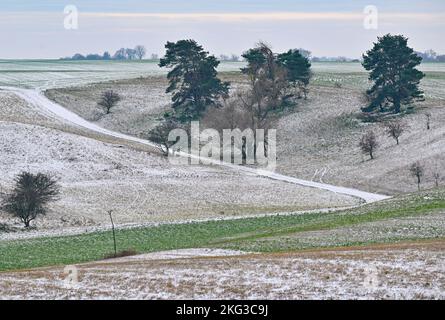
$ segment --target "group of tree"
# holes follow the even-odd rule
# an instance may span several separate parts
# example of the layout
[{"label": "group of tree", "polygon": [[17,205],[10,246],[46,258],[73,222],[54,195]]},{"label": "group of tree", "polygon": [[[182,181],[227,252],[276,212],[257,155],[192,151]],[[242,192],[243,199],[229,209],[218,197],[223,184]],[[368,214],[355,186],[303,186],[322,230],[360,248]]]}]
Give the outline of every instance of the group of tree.
[{"label": "group of tree", "polygon": [[[408,125],[404,121],[394,118],[383,122],[383,129],[387,136],[394,139],[397,145],[401,144],[400,143],[400,137],[408,130]],[[376,134],[373,130],[368,130],[361,138],[359,144],[360,148],[364,154],[368,154],[370,156],[371,160],[374,159],[375,151],[379,145]]]},{"label": "group of tree", "polygon": [[[424,101],[424,95],[418,86],[425,75],[417,69],[421,62],[445,62],[445,55],[437,55],[432,49],[422,53],[416,52],[408,46],[408,39],[401,35],[392,35],[388,34],[378,38],[372,49],[363,56],[363,65],[366,70],[370,71],[369,78],[374,84],[367,92],[369,103],[362,111],[366,113],[372,113],[382,116],[391,116],[391,120],[385,122],[385,132],[399,144],[400,136],[407,130],[407,125],[402,121],[394,117],[391,113],[398,115],[404,111],[403,107],[409,105],[416,101]],[[373,160],[375,151],[379,144],[375,133],[371,130],[362,136],[359,145],[363,153],[368,154]],[[409,172],[415,178],[419,190],[422,181],[427,171],[424,164],[418,161],[409,166]],[[442,177],[441,171],[437,165],[431,171],[431,175],[434,181],[437,188]],[[431,130],[432,113],[425,112],[426,129]]]},{"label": "group of tree", "polygon": [[[370,130],[363,134],[359,142],[359,147],[363,153],[369,155],[372,161],[375,157],[375,152],[380,144],[378,140],[377,136],[373,130]],[[395,140],[398,146],[400,142],[399,140],[402,134],[405,133],[408,127],[406,123],[399,119],[392,119],[383,123],[384,130],[387,135]],[[417,182],[418,188],[420,191],[420,185],[425,174],[425,166],[418,162],[413,163],[409,168],[411,175],[415,177]],[[440,168],[436,165],[432,170],[432,175],[436,187],[439,187],[439,183],[442,176]]]},{"label": "group of tree", "polygon": [[[159,66],[171,68],[168,74],[169,85],[165,92],[172,94],[172,105],[175,117],[182,122],[200,118],[205,112],[207,108],[222,105],[222,100],[229,98],[229,83],[221,81],[217,76],[218,60],[207,52],[195,40],[181,40],[175,43],[169,41],[166,45],[166,54],[160,61]],[[250,90],[246,94],[244,101],[250,100],[257,105],[258,112],[265,113],[278,108],[295,97],[307,96],[307,88],[311,75],[309,59],[304,56],[297,50],[292,50],[276,55],[267,44],[259,43],[256,47],[248,50],[242,56],[248,65],[240,70],[249,78]]]},{"label": "group of tree", "polygon": [[421,58],[423,62],[445,62],[445,55],[439,55],[433,50],[431,49],[424,52],[417,52],[416,50],[416,54]]},{"label": "group of tree", "polygon": [[[270,120],[271,114],[287,106],[291,106],[295,105],[297,99],[304,97],[307,98],[308,90],[308,86],[311,76],[311,64],[308,58],[302,55],[297,49],[277,54],[273,52],[270,46],[264,43],[260,42],[255,47],[248,50],[242,55],[247,63],[246,67],[241,69],[242,74],[246,75],[248,80],[248,87],[237,91],[232,97],[232,101],[227,104],[230,118],[232,116],[229,111],[240,113],[244,113],[244,117],[237,115],[241,122],[245,118],[250,119],[249,129],[266,129],[270,124]],[[238,109],[234,108],[234,105],[239,105]]]},{"label": "group of tree", "polygon": [[190,120],[202,119],[205,126],[221,130],[227,128],[243,130],[247,128],[254,129],[269,129],[271,122],[271,114],[285,106],[295,104],[297,98],[307,98],[308,86],[311,76],[310,51],[296,49],[277,54],[266,43],[259,43],[253,48],[246,51],[241,57],[247,62],[247,66],[240,71],[248,78],[248,86],[241,89],[232,90],[229,95],[229,83],[221,81],[217,76],[218,60],[207,52],[193,40],[181,40],[175,43],[170,42],[166,43],[166,54],[160,61],[160,67],[166,67],[170,68],[168,75],[169,85],[166,92],[172,94],[172,105],[174,112],[168,115],[167,119],[145,135],[160,146],[164,154],[168,154],[169,145],[167,141],[169,131],[176,126],[182,126]]},{"label": "group of tree", "polygon": [[234,54],[228,55],[222,54],[219,56],[219,60],[225,62],[238,62],[240,61],[240,57],[238,55]]},{"label": "group of tree", "polygon": [[339,62],[343,63],[348,62],[352,62],[356,63],[361,61],[360,60],[355,58],[350,58],[343,56],[333,57],[329,57],[324,56],[320,57],[312,57],[311,60],[313,62]]},{"label": "group of tree", "polygon": [[[146,56],[147,52],[145,47],[141,45],[138,45],[134,48],[119,48],[112,56],[107,50],[102,54],[91,54],[83,55],[79,53],[74,54],[72,57],[66,58],[61,59],[64,60],[142,60]],[[155,60],[159,59],[157,54],[152,54],[151,59]]]},{"label": "group of tree", "polygon": [[295,99],[306,97],[308,92],[307,88],[311,77],[311,65],[309,60],[310,52],[304,52],[304,56],[299,50],[292,50],[279,54],[274,53],[268,45],[261,43],[245,52],[242,56],[247,63],[246,67],[241,69],[242,73],[247,76],[249,87],[229,92],[230,83],[220,80],[217,75],[217,68],[220,61],[206,51],[195,40],[181,40],[176,42],[169,42],[165,45],[166,53],[160,60],[159,66],[170,68],[167,76],[169,83],[166,92],[171,94],[173,112],[169,113],[165,121],[148,133],[148,137],[152,140],[160,142],[165,146],[164,153],[168,154],[168,146],[166,142],[166,133],[175,125],[179,126],[190,121],[203,118],[205,123],[213,123],[213,128],[222,128],[222,124],[230,124],[236,128],[250,128],[254,130],[260,128],[267,128],[270,123],[270,114],[284,106],[295,103]]},{"label": "group of tree", "polygon": [[429,170],[427,170],[426,165],[423,164],[419,161],[415,161],[409,168],[409,170],[412,176],[415,177],[418,189],[419,190],[420,190],[421,184],[426,174],[430,171],[431,175],[432,179],[433,177],[435,187],[438,188],[440,183],[440,181],[442,178],[442,172],[437,163]]}]

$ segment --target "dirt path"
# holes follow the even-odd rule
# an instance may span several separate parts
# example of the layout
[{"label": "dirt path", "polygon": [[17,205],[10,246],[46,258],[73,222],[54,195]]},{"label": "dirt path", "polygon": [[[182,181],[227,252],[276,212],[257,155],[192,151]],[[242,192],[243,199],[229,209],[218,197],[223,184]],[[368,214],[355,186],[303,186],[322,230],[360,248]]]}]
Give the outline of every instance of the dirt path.
[{"label": "dirt path", "polygon": [[[14,93],[29,103],[37,107],[48,116],[54,117],[62,121],[99,133],[116,138],[138,143],[152,147],[156,146],[152,142],[143,139],[109,130],[101,127],[82,118],[76,114],[66,109],[60,105],[50,100],[39,91],[12,87],[0,87],[0,89],[6,90]],[[285,182],[303,186],[311,187],[356,197],[363,199],[367,203],[375,202],[389,198],[388,196],[379,194],[370,193],[355,189],[331,185],[319,182],[304,180],[293,177],[282,175],[274,172],[245,167],[220,161],[214,161],[206,158],[205,161],[210,163],[229,168],[234,170]],[[188,154],[182,153],[182,156],[198,159],[202,158],[194,156]]]}]

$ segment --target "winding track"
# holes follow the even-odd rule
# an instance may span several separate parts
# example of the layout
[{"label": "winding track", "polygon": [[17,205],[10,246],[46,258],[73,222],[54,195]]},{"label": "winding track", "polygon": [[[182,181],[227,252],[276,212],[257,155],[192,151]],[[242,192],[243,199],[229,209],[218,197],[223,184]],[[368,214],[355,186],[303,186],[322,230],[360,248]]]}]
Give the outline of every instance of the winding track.
[{"label": "winding track", "polygon": [[[41,91],[37,90],[12,87],[0,87],[0,89],[14,93],[29,103],[35,106],[41,110],[46,114],[61,120],[65,122],[73,124],[89,130],[109,136],[154,147],[156,147],[155,144],[147,140],[105,129],[84,119],[44,96]],[[303,186],[311,187],[360,198],[369,203],[379,201],[390,198],[389,196],[361,191],[356,189],[343,187],[317,182],[300,179],[268,171],[231,164],[226,162],[211,160],[205,157],[206,162],[232,169],[237,171],[295,184]],[[183,153],[179,155],[186,157],[200,158],[196,156]]]}]

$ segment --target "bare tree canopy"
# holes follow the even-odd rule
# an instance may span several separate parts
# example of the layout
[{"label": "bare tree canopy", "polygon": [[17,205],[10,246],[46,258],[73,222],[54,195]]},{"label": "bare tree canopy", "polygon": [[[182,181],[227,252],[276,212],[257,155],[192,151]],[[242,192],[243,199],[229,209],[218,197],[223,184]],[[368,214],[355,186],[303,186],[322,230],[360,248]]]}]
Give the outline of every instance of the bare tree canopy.
[{"label": "bare tree canopy", "polygon": [[389,137],[391,137],[396,140],[396,144],[399,145],[399,140],[400,136],[404,133],[407,127],[406,124],[399,120],[393,120],[386,123],[386,131]]},{"label": "bare tree canopy", "polygon": [[45,174],[40,173],[34,174],[27,172],[22,172],[15,178],[15,186],[12,192],[6,196],[2,206],[5,211],[19,218],[24,224],[27,229],[30,225],[30,222],[36,219],[40,215],[45,215],[47,211],[46,205],[50,202],[56,200],[60,190],[57,180]]},{"label": "bare tree canopy", "polygon": [[435,182],[435,187],[437,188],[439,187],[439,183],[442,177],[442,175],[441,170],[437,164],[436,164],[434,168],[433,167],[432,175]]},{"label": "bare tree canopy", "polygon": [[363,135],[359,144],[359,145],[361,149],[364,154],[369,154],[371,159],[374,159],[374,152],[378,145],[378,143],[375,135],[373,131],[368,131],[367,133]]},{"label": "bare tree canopy", "polygon": [[169,141],[169,135],[172,130],[182,128],[179,123],[172,119],[168,119],[163,122],[151,130],[146,134],[143,135],[143,136],[156,144],[158,148],[163,154],[163,155],[168,156],[170,151],[170,147],[174,145],[177,141]]},{"label": "bare tree canopy", "polygon": [[110,114],[112,109],[121,99],[120,95],[111,90],[110,90],[103,92],[99,101],[97,104],[103,108],[106,114]]},{"label": "bare tree canopy", "polygon": [[421,179],[424,175],[424,168],[421,164],[420,162],[415,162],[415,163],[411,165],[410,170],[411,174],[415,177],[417,178],[417,183],[419,191],[420,189]]},{"label": "bare tree canopy", "polygon": [[125,49],[126,58],[129,60],[133,60],[137,57],[137,53],[135,49],[134,49],[129,48]]},{"label": "bare tree canopy", "polygon": [[247,66],[241,69],[242,73],[247,75],[249,78],[251,89],[251,96],[255,99],[255,103],[258,104],[258,108],[276,110],[282,103],[286,97],[285,91],[289,86],[285,67],[280,64],[277,59],[270,46],[261,42],[254,48],[250,49],[242,55],[247,62]]},{"label": "bare tree canopy", "polygon": [[137,57],[138,57],[139,60],[142,60],[146,54],[146,49],[145,47],[141,45],[137,45],[134,49]]},{"label": "bare tree canopy", "polygon": [[285,53],[277,54],[273,52],[271,46],[260,41],[255,48],[251,48],[242,55],[248,65],[240,70],[249,77],[251,92],[251,96],[255,98],[258,108],[275,110],[281,107],[295,104],[294,98],[301,98],[302,94],[306,99],[308,91],[308,87],[311,76],[311,64],[308,59],[301,54],[298,50],[289,50]]}]

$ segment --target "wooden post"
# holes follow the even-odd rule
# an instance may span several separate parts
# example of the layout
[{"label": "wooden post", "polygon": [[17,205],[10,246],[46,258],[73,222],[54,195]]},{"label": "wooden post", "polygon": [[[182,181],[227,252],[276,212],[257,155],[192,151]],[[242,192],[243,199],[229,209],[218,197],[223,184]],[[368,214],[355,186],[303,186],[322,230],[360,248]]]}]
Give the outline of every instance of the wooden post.
[{"label": "wooden post", "polygon": [[113,210],[109,210],[108,213],[109,214],[112,226],[113,239],[114,243],[114,255],[116,258],[117,254],[117,247],[116,242],[115,229],[113,220],[112,215]]}]

